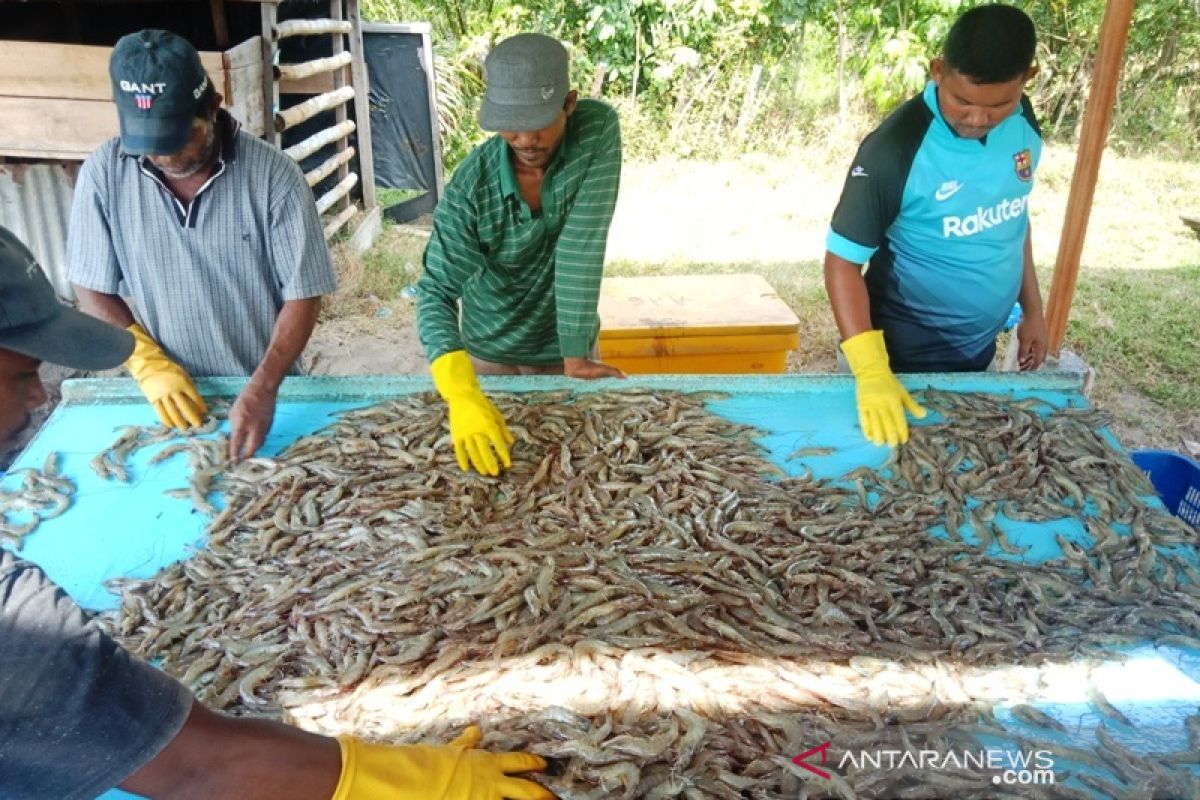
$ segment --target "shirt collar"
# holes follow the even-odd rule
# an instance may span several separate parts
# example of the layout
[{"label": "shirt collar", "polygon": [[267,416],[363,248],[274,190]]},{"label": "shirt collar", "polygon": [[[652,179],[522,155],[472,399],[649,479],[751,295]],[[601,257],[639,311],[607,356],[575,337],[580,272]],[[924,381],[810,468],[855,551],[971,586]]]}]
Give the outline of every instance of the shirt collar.
[{"label": "shirt collar", "polygon": [[932,113],[937,121],[953,136],[957,137],[957,135],[943,117],[938,99],[938,91],[936,83],[932,80],[928,80],[923,93],[925,103]]},{"label": "shirt collar", "polygon": [[[497,134],[496,139],[499,143],[500,155],[500,181],[502,195],[506,197],[520,197],[519,187],[512,163],[509,144]],[[546,176],[560,162],[566,159],[568,151],[573,147],[574,133],[571,118],[568,118],[564,136],[546,168]]]},{"label": "shirt collar", "polygon": [[[978,141],[981,146],[986,146],[987,140],[987,134],[980,140],[964,139],[947,123],[942,114],[938,100],[938,93],[937,84],[932,80],[928,80],[923,95],[925,103],[939,123],[943,126],[945,130],[952,138],[965,142]],[[1009,118],[1022,114],[1022,106],[1019,102],[1011,114]]]},{"label": "shirt collar", "polygon": [[502,194],[506,197],[519,197],[519,188],[511,161],[510,148],[507,142],[501,136],[495,137],[499,143],[500,155],[500,181]]}]

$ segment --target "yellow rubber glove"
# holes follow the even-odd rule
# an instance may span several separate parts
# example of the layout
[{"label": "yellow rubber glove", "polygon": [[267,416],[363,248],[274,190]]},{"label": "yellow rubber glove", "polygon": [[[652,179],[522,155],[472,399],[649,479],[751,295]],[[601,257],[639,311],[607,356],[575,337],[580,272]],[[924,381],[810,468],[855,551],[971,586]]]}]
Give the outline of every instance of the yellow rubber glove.
[{"label": "yellow rubber glove", "polygon": [[900,383],[891,370],[882,331],[870,330],[846,339],[841,346],[856,380],[857,401],[860,425],[866,438],[878,446],[885,443],[891,446],[905,443],[910,439],[905,409],[918,418],[923,418],[927,411],[915,401]]},{"label": "yellow rubber glove", "polygon": [[332,800],[552,800],[555,796],[542,785],[508,774],[544,770],[547,762],[535,755],[521,752],[495,753],[475,748],[482,736],[479,727],[469,726],[459,738],[445,746],[414,745],[392,746],[370,744],[349,736],[338,737],[342,758],[342,773]]},{"label": "yellow rubber glove", "polygon": [[141,326],[135,323],[126,329],[135,337],[135,348],[125,365],[154,409],[163,425],[183,429],[200,426],[207,412],[207,407],[187,372],[178,364],[171,360]]},{"label": "yellow rubber glove", "polygon": [[469,464],[482,474],[495,476],[500,472],[500,461],[506,468],[512,465],[508,449],[515,441],[498,411],[482,392],[467,354],[464,350],[455,350],[440,356],[431,363],[431,371],[436,388],[448,405],[450,429],[458,465],[466,472]]}]

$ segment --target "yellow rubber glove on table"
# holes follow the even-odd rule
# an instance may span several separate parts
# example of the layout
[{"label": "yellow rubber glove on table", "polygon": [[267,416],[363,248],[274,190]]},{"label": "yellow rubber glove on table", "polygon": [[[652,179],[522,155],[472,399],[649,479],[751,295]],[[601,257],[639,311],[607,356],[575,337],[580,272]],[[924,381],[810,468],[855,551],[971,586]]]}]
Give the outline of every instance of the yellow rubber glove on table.
[{"label": "yellow rubber glove on table", "polygon": [[420,745],[394,746],[370,744],[349,736],[338,737],[342,758],[342,772],[333,800],[553,800],[554,795],[544,787],[532,781],[510,776],[514,773],[545,770],[547,762],[535,755],[521,752],[495,753],[475,748],[481,738],[481,730],[470,725],[458,739],[445,746]]},{"label": "yellow rubber glove on table", "polygon": [[906,409],[917,418],[923,418],[927,411],[915,401],[891,371],[882,331],[870,330],[846,339],[841,346],[856,380],[856,393],[860,425],[866,438],[877,445],[887,444],[891,446],[906,443],[909,438],[909,429],[905,414]]},{"label": "yellow rubber glove on table", "polygon": [[154,409],[163,425],[183,429],[199,426],[207,413],[207,407],[187,372],[178,364],[170,359],[142,327],[136,323],[126,328],[135,338],[135,348],[125,365]]},{"label": "yellow rubber glove on table", "polygon": [[456,350],[440,356],[431,363],[431,371],[436,388],[448,405],[450,430],[459,467],[466,472],[471,465],[481,474],[494,476],[500,473],[500,462],[506,468],[511,466],[509,448],[515,441],[498,411],[482,392],[466,351]]}]

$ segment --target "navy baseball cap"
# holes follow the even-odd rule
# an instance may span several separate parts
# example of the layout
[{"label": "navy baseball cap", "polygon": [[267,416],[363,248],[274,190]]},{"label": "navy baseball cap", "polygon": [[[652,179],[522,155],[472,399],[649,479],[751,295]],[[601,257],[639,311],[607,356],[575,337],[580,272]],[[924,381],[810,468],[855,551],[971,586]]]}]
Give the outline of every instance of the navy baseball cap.
[{"label": "navy baseball cap", "polygon": [[41,360],[77,369],[96,370],[112,368],[122,364],[132,353],[135,342],[130,333],[61,303],[32,254],[18,238],[4,227],[0,227],[0,347]]},{"label": "navy baseball cap", "polygon": [[203,104],[210,100],[213,90],[211,82],[201,63],[198,52],[189,42],[167,31],[147,29],[121,38],[113,49],[109,66],[114,101],[118,111],[122,149],[130,154],[170,155],[181,151],[189,139],[193,121]]},{"label": "navy baseball cap", "polygon": [[555,39],[541,34],[527,33],[511,37],[499,43],[485,59],[486,85],[479,116],[480,127],[486,131],[536,131],[550,125],[563,109],[570,88],[568,54],[563,45]]}]

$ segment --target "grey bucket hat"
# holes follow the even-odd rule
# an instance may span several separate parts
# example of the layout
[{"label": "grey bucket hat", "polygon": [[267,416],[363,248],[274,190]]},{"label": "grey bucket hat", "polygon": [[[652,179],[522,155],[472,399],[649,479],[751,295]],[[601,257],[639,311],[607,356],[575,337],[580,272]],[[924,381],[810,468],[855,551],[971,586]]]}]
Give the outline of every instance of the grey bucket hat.
[{"label": "grey bucket hat", "polygon": [[488,131],[535,131],[550,125],[563,107],[570,89],[568,53],[557,39],[539,34],[527,33],[511,37],[501,42],[490,52],[485,61],[486,89],[479,116],[480,127]]},{"label": "grey bucket hat", "polygon": [[135,342],[130,333],[65,305],[59,301],[50,283],[30,252],[18,238],[5,228],[0,227],[0,347],[41,360],[77,369],[96,370],[117,367],[131,355]]}]

